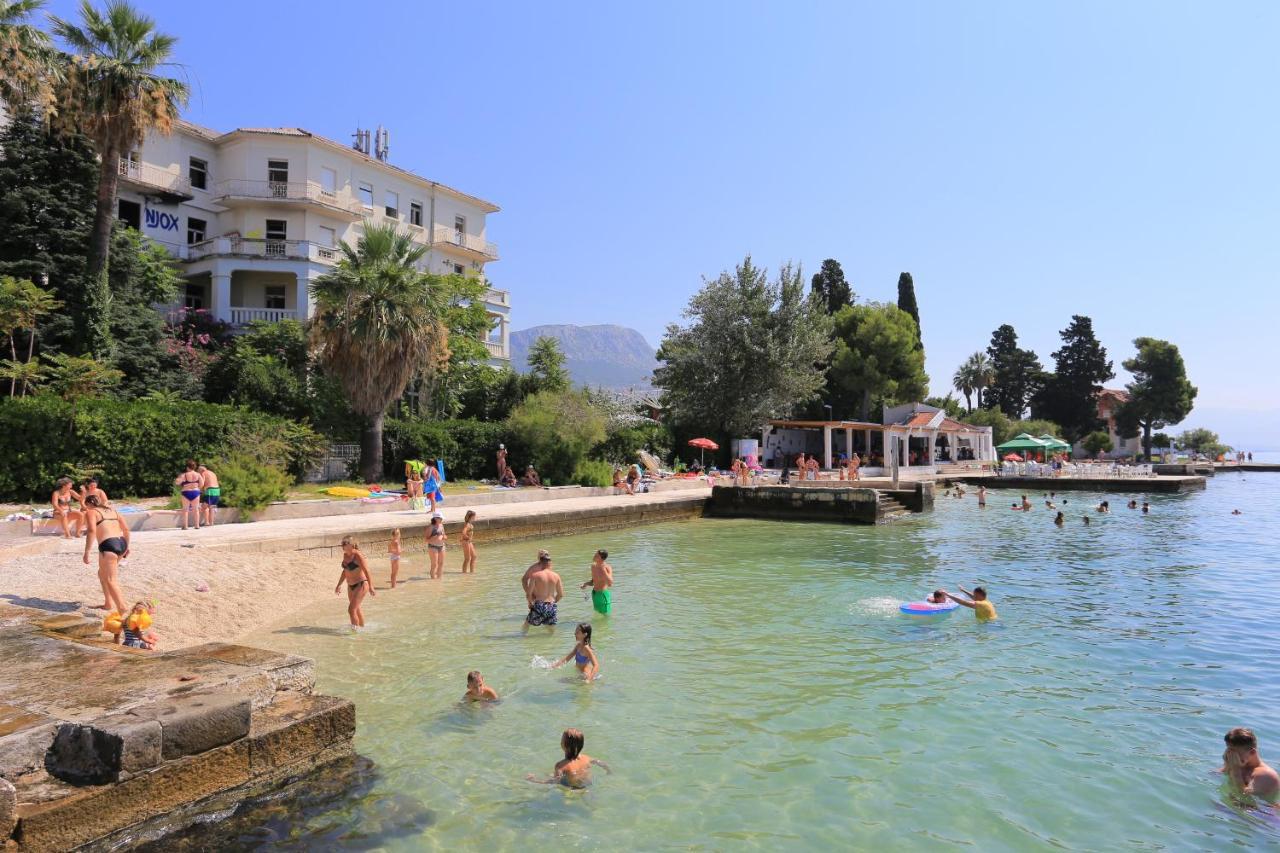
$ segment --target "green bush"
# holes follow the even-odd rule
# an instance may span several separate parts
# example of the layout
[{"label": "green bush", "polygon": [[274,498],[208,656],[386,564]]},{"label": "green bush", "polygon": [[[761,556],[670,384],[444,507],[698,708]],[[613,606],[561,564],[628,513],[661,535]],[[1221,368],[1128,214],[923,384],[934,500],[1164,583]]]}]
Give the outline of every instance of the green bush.
[{"label": "green bush", "polygon": [[495,460],[499,443],[507,444],[510,461],[514,469],[519,460],[527,458],[527,452],[519,442],[514,441],[504,424],[470,420],[451,420],[437,421],[388,419],[384,424],[383,441],[384,477],[394,481],[403,478],[403,464],[406,459],[444,458],[447,479],[494,479],[496,475]]},{"label": "green bush", "polygon": [[591,456],[618,464],[636,464],[639,460],[638,454],[640,450],[646,450],[661,459],[667,458],[672,450],[672,437],[670,429],[665,424],[655,423],[643,423],[617,428],[610,431],[605,440],[592,449]]},{"label": "green bush", "polygon": [[512,435],[528,447],[531,460],[547,482],[562,483],[571,481],[579,462],[585,459],[591,449],[605,439],[605,422],[603,416],[594,408],[586,395],[576,391],[541,391],[529,397],[514,410],[507,423]]},{"label": "green bush", "polygon": [[582,460],[576,466],[573,473],[572,481],[578,485],[586,487],[608,487],[612,485],[614,466],[607,462],[598,460]]},{"label": "green bush", "polygon": [[281,449],[275,462],[297,478],[323,454],[325,440],[307,426],[257,412],[216,404],[104,398],[79,401],[72,423],[72,410],[67,402],[48,396],[0,400],[0,474],[0,500],[45,499],[55,479],[73,470],[98,469],[104,489],[114,495],[164,495],[169,493],[185,458],[213,459],[230,453],[233,438],[242,443],[272,443]]},{"label": "green bush", "polygon": [[[233,452],[224,457],[217,459],[214,468],[218,473],[226,505],[239,509],[245,514],[259,510],[271,503],[284,500],[292,481],[288,474],[280,468],[269,464],[264,464],[253,456],[242,452]],[[242,514],[241,520],[249,520]]]}]

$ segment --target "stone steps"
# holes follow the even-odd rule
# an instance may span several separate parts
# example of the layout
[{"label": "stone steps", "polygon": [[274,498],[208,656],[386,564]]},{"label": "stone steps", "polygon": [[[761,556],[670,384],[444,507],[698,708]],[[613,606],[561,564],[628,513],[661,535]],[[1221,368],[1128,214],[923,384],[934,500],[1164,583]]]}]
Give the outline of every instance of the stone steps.
[{"label": "stone steps", "polygon": [[882,493],[877,493],[877,523],[883,523],[911,515],[911,511],[894,498]]}]

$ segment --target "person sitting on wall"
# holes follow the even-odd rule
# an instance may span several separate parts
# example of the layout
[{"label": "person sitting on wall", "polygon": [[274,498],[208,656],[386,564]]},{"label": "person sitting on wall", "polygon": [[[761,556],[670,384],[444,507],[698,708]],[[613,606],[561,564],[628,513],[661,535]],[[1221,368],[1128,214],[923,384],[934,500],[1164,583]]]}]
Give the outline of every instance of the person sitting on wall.
[{"label": "person sitting on wall", "polygon": [[505,466],[499,479],[500,485],[506,487],[513,487],[517,485],[517,480],[510,466]]},{"label": "person sitting on wall", "polygon": [[520,480],[520,484],[524,486],[535,487],[543,487],[540,478],[532,464],[528,465],[524,474]]}]

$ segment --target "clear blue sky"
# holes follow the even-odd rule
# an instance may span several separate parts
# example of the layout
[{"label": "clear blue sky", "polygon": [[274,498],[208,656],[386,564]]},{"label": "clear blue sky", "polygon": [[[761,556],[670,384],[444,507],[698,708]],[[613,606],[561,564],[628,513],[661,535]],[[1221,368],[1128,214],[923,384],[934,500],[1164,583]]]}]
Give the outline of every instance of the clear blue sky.
[{"label": "clear blue sky", "polygon": [[[1277,82],[1280,4],[1167,2],[651,3],[222,2],[215,4],[137,1],[180,41],[176,52],[194,87],[188,117],[216,128],[292,124],[345,141],[357,124],[391,129],[393,162],[501,204],[488,226],[503,258],[488,269],[495,285],[512,290],[514,325],[614,322],[636,327],[655,344],[701,282],[750,253],[765,266],[791,259],[812,273],[827,256],[841,261],[860,298],[892,300],[899,271],[914,273],[933,389],[944,393],[956,365],[1005,321],[1047,362],[1071,313],[1087,313],[1118,366],[1139,334],[1178,342],[1201,394],[1198,421],[1221,427],[1228,442],[1280,444],[1280,386],[1271,356],[1280,313],[1275,281],[1280,242]],[[74,2],[53,0],[51,10],[71,15]],[[1233,435],[1232,418],[1252,432]]]}]

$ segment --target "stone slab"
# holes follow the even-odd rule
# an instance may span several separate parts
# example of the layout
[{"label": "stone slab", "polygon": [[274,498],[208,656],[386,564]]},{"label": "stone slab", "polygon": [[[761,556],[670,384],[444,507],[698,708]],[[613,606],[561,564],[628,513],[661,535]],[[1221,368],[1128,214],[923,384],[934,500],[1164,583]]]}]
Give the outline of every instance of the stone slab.
[{"label": "stone slab", "polygon": [[58,728],[57,724],[48,718],[40,717],[41,722],[33,723],[16,730],[0,738],[0,777],[13,780],[30,773],[43,770],[45,757],[57,734]]},{"label": "stone slab", "polygon": [[15,828],[17,820],[17,797],[15,787],[5,779],[0,778],[0,843],[10,838]]},{"label": "stone slab", "polygon": [[167,761],[204,752],[237,740],[248,734],[252,709],[251,699],[241,694],[200,693],[171,698],[129,711],[135,717],[157,721],[162,729],[162,756]]},{"label": "stone slab", "polygon": [[159,721],[140,718],[131,714],[118,714],[100,718],[89,724],[68,723],[60,727],[46,758],[46,769],[55,778],[75,784],[102,784],[119,781],[131,774],[154,767],[160,763],[162,750],[162,729]]},{"label": "stone slab", "polygon": [[354,732],[355,708],[351,701],[335,697],[313,695],[286,698],[254,713],[249,735],[251,772],[256,776],[284,766],[307,760],[323,751],[335,742],[350,740]]}]

